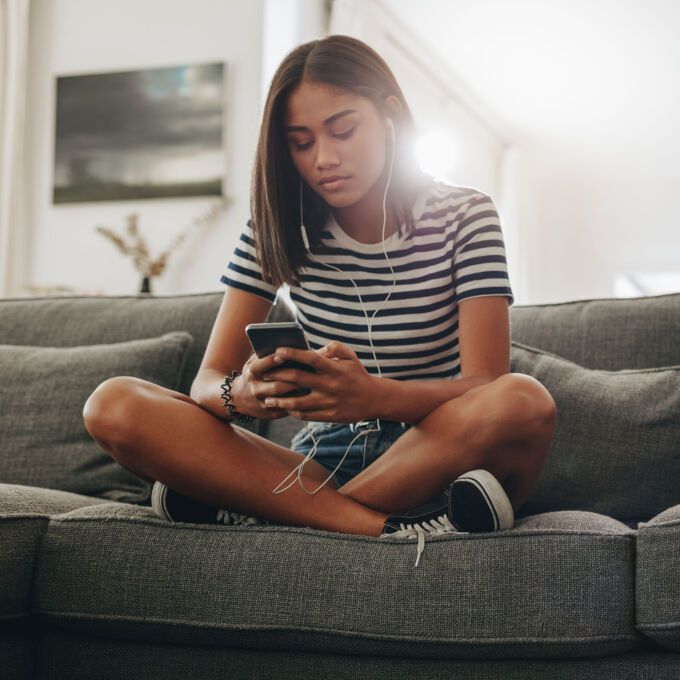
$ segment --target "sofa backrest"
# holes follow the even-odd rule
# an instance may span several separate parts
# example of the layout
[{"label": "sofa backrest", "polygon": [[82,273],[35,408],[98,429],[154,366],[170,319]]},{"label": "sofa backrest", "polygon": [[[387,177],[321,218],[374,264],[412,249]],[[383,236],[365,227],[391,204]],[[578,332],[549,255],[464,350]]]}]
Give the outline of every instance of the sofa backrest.
[{"label": "sofa backrest", "polygon": [[175,330],[186,330],[193,336],[194,342],[190,348],[179,389],[187,394],[201,361],[223,294],[218,292],[188,295],[164,296],[145,295],[139,296],[115,296],[20,298],[0,300],[0,344],[47,346],[62,347],[122,342],[142,338],[156,337]]},{"label": "sofa backrest", "polygon": [[[224,293],[218,291],[195,294],[171,295],[12,298],[0,300],[0,344],[48,346],[62,347],[120,342],[142,338],[155,337],[174,330],[186,330],[195,337],[185,367],[180,389],[187,394],[199,366]],[[539,305],[513,305],[510,310],[512,340],[557,354],[589,368],[613,370],[659,366],[680,365],[680,293],[667,295],[625,299],[598,299]],[[277,304],[269,317],[273,320],[287,319],[285,305]]]},{"label": "sofa backrest", "polygon": [[680,364],[680,293],[636,298],[578,300],[564,303],[535,305],[513,305],[510,310],[512,340],[551,352],[588,368],[608,370],[635,369],[676,365]]},{"label": "sofa backrest", "polygon": [[[576,507],[621,517],[649,517],[668,506],[668,498],[676,499],[674,483],[668,488],[668,480],[678,479],[673,465],[676,458],[656,444],[663,441],[677,442],[675,430],[670,431],[677,419],[675,382],[677,370],[637,375],[589,375],[587,369],[621,370],[680,365],[680,294],[642,298],[586,300],[558,304],[515,306],[510,309],[512,340],[530,347],[513,346],[514,370],[537,375],[551,386],[559,400],[562,430],[556,432],[541,480],[523,510],[530,514],[551,510]],[[161,296],[17,298],[0,300],[0,344],[63,347],[116,343],[161,336],[172,331],[188,331],[194,338],[177,388],[187,394],[198,369],[224,293],[210,292],[201,294]],[[258,420],[246,427],[285,446],[302,424],[292,417],[272,421]],[[646,488],[638,491],[611,484],[646,477]],[[275,321],[291,318],[285,304],[277,304],[268,318]],[[654,406],[654,395],[660,395],[659,380],[668,391],[664,412]],[[600,455],[599,435],[615,448],[616,455]],[[661,459],[654,465],[644,465],[640,472],[641,451]],[[600,478],[608,480],[610,495],[599,492]],[[646,395],[639,400],[648,406],[647,412],[636,407],[637,393]],[[559,356],[542,358],[533,347]],[[562,367],[560,356],[573,361],[574,365]],[[639,497],[633,506],[628,500],[636,493]],[[624,432],[619,425],[625,421],[629,429]],[[627,381],[621,389],[616,388],[620,381]],[[612,469],[612,460],[622,468]],[[629,418],[631,413],[638,414],[637,420]],[[523,355],[525,364],[517,365]]]}]

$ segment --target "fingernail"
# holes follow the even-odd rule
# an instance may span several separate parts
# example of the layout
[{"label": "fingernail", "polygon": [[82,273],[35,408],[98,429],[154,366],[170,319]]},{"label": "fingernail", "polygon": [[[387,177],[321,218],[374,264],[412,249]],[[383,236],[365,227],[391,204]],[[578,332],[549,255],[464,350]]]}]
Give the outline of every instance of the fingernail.
[{"label": "fingernail", "polygon": [[285,359],[281,355],[277,353],[273,358],[273,361],[276,363],[280,363]]},{"label": "fingernail", "polygon": [[275,406],[276,404],[275,400],[271,398],[266,398],[265,401],[265,405],[269,407],[270,406]]},{"label": "fingernail", "polygon": [[262,377],[264,381],[268,381],[271,380],[271,376],[268,374],[266,374],[262,376]]},{"label": "fingernail", "polygon": [[278,348],[277,350],[277,354],[284,356],[288,354],[289,352],[288,348]]}]

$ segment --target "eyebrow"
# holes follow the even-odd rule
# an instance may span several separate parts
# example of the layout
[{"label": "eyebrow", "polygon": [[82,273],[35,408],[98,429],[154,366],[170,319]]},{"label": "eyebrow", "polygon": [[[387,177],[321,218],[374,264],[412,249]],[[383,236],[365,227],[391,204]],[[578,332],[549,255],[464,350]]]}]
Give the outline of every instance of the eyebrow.
[{"label": "eyebrow", "polygon": [[[358,112],[353,109],[348,109],[335,114],[326,119],[323,124],[328,125],[341,117],[351,113]],[[304,132],[309,131],[309,128],[302,126],[285,126],[285,131],[289,132],[300,131]]]}]

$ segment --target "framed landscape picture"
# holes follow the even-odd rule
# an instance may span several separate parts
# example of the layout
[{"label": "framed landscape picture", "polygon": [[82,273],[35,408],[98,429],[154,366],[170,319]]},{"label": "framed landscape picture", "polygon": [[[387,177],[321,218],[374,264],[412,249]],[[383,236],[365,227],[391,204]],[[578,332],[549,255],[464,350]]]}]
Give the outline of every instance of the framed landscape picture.
[{"label": "framed landscape picture", "polygon": [[223,145],[223,91],[224,66],[221,62],[131,71],[56,77],[56,122],[53,200],[55,204],[66,203],[194,196],[220,196],[226,163]]}]

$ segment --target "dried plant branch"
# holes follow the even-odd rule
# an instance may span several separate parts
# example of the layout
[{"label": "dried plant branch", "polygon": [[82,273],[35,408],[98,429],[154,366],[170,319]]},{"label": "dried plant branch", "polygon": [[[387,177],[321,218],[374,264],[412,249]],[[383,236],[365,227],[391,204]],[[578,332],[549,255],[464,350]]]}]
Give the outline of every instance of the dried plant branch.
[{"label": "dried plant branch", "polygon": [[223,200],[212,205],[208,211],[194,219],[191,225],[175,236],[166,249],[156,258],[152,259],[147,243],[139,231],[138,220],[138,215],[133,213],[127,216],[127,236],[121,237],[111,229],[97,225],[96,230],[111,241],[121,253],[132,257],[135,269],[146,277],[160,276],[164,271],[170,255],[179,248],[193,230],[203,227],[213,221],[225,207],[227,203]]},{"label": "dried plant branch", "polygon": [[110,229],[103,227],[99,226],[95,229],[100,233],[101,233],[112,241],[123,254],[127,255],[134,254],[134,251],[125,243],[123,239]]}]

